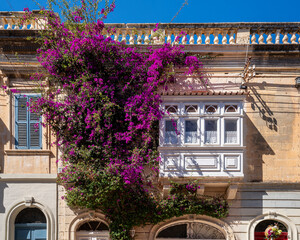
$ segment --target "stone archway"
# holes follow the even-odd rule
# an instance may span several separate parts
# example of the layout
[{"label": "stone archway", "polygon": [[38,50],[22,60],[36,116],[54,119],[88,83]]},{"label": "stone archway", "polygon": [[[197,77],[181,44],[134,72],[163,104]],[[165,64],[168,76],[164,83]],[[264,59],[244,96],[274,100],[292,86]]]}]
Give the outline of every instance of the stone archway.
[{"label": "stone archway", "polygon": [[40,210],[44,215],[46,219],[46,238],[50,240],[55,239],[56,232],[55,223],[55,219],[50,209],[47,207],[38,202],[34,201],[33,202],[33,197],[29,197],[31,198],[25,198],[25,200],[23,201],[14,203],[10,209],[7,213],[5,219],[5,235],[7,240],[14,240],[15,238],[15,222],[16,218],[21,211],[28,208],[35,208]]},{"label": "stone archway", "polygon": [[278,213],[274,212],[271,212],[258,216],[251,221],[249,225],[248,232],[248,240],[254,240],[255,238],[255,229],[258,224],[266,220],[273,220],[274,222],[278,222],[282,223],[286,227],[288,235],[287,236],[288,239],[297,240],[298,240],[298,235],[296,225],[287,217]]},{"label": "stone archway", "polygon": [[157,225],[153,226],[150,232],[149,240],[158,240],[171,239],[175,240],[180,239],[194,239],[217,240],[235,240],[235,235],[234,237],[233,231],[229,225],[221,220],[206,216],[190,215],[186,215],[181,217],[171,219],[166,222],[161,223]]},{"label": "stone archway", "polygon": [[223,233],[217,228],[209,224],[202,222],[189,222],[187,223],[178,223],[175,225],[168,226],[167,228],[163,229],[157,234],[156,239],[157,240],[185,238],[186,239],[195,239],[216,240],[225,240],[225,237]]},{"label": "stone archway", "polygon": [[69,229],[69,240],[74,240],[89,239],[105,240],[109,239],[109,234],[108,223],[105,219],[105,217],[102,213],[95,211],[83,211],[75,218],[73,220],[70,224]]}]

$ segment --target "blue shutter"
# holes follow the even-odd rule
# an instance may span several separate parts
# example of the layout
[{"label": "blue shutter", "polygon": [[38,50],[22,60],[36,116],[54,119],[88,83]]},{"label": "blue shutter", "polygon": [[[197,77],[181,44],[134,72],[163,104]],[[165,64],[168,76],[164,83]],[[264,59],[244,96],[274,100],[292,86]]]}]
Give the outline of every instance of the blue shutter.
[{"label": "blue shutter", "polygon": [[16,141],[15,146],[16,144],[16,148],[21,149],[26,149],[28,145],[28,139],[27,135],[28,123],[27,104],[27,97],[25,97],[21,95],[17,96],[16,97],[16,112],[15,110],[16,116]]},{"label": "blue shutter", "polygon": [[[40,149],[41,147],[41,126],[40,122],[41,122],[40,116],[39,116],[35,113],[28,112],[29,116],[29,148],[34,149]],[[31,101],[35,101],[39,97],[35,96],[31,97],[30,96],[28,100]]]},{"label": "blue shutter", "polygon": [[16,118],[15,122],[16,136],[16,142],[15,144],[17,149],[41,149],[41,133],[42,131],[40,121],[41,123],[41,118],[37,114],[28,112],[27,102],[36,100],[39,96],[33,96],[17,95],[16,98]]}]

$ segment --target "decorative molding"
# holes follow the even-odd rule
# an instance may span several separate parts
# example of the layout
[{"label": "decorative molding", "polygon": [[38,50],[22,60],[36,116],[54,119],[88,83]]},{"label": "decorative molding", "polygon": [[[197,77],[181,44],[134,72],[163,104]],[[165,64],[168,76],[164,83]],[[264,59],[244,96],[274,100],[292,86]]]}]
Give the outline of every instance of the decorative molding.
[{"label": "decorative molding", "polygon": [[200,196],[204,194],[205,188],[205,186],[206,185],[202,184],[198,186],[197,192],[197,196]]},{"label": "decorative molding", "polygon": [[170,189],[170,185],[164,185],[163,187],[163,191],[162,192],[163,198],[165,198],[169,195]]},{"label": "decorative molding", "polygon": [[237,192],[238,188],[238,185],[232,185],[228,186],[226,193],[226,199],[231,200],[235,199],[236,197]]},{"label": "decorative molding", "polygon": [[25,206],[29,207],[33,205],[32,204],[34,200],[34,198],[32,197],[26,197],[24,198]]}]

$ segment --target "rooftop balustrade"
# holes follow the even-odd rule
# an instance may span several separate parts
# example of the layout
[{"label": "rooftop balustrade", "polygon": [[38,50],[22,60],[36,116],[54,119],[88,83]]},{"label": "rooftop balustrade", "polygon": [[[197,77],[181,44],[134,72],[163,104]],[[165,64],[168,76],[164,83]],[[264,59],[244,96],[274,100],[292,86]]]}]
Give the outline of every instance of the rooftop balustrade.
[{"label": "rooftop balustrade", "polygon": [[[282,22],[278,23],[182,23],[160,24],[157,31],[153,31],[155,24],[106,24],[106,27],[113,28],[115,32],[111,33],[105,31],[105,35],[111,35],[111,37],[118,41],[122,41],[127,44],[134,45],[159,44],[168,43],[184,45],[208,45],[212,44],[219,45],[238,44],[236,45],[249,44],[299,44],[300,22]],[[0,12],[0,30],[39,30],[44,28],[45,21],[36,11],[35,18],[25,23],[21,21],[25,12]]]},{"label": "rooftop balustrade", "polygon": [[204,45],[213,44],[217,45],[238,44],[299,44],[300,23],[192,23],[182,23],[178,24],[160,24],[157,31],[154,32],[155,24],[107,24],[110,28],[114,28],[115,32],[112,36],[115,40],[124,41],[128,44],[156,44],[171,43],[185,45]]},{"label": "rooftop balustrade", "polygon": [[20,11],[16,12],[0,12],[0,30],[39,30],[44,29],[45,25],[45,21],[40,14],[36,13],[33,16],[35,17],[32,19],[27,21],[23,21],[25,13],[24,11]]}]

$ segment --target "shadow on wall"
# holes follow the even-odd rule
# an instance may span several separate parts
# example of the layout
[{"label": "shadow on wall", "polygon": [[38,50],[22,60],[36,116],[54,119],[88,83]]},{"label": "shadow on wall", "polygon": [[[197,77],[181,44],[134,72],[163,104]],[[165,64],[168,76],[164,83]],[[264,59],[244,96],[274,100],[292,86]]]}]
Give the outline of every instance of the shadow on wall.
[{"label": "shadow on wall", "polygon": [[[260,117],[265,121],[266,125],[268,128],[277,132],[278,130],[277,121],[275,117],[274,118],[274,114],[272,111],[268,106],[261,96],[257,91],[254,86],[249,86],[249,88],[254,97],[248,97],[250,98],[251,106],[252,110],[258,110],[259,112]],[[263,82],[261,88],[260,86],[260,90],[264,85],[265,82]]]},{"label": "shadow on wall", "polygon": [[246,132],[244,133],[245,139],[245,146],[247,146],[245,152],[244,161],[244,171],[245,181],[252,182],[258,182],[262,181],[263,174],[262,170],[263,160],[263,155],[276,155],[272,149],[250,119],[246,113],[245,115],[244,121]]},{"label": "shadow on wall", "polygon": [[4,182],[0,182],[0,213],[5,213],[5,208],[3,202],[4,204],[4,189],[8,187],[8,185]]},{"label": "shadow on wall", "polygon": [[[0,163],[1,171],[0,171],[2,174],[4,167],[4,146],[7,142],[10,135],[10,133],[6,126],[0,117]],[[2,182],[1,183],[1,178],[0,180],[0,213],[4,213],[5,212],[5,208],[3,204],[4,198],[3,200],[4,194],[4,190],[7,186],[8,187],[6,183]]]},{"label": "shadow on wall", "polygon": [[[0,173],[3,173],[4,167],[4,147],[9,140],[11,134],[7,127],[5,123],[3,122],[2,117],[6,117],[8,121],[9,117],[9,114],[3,114],[3,109],[6,109],[6,113],[8,113],[7,100],[8,96],[7,95],[4,91],[0,90],[0,96],[2,101],[0,101],[0,107],[2,110],[2,114],[0,120]],[[1,81],[0,79],[0,84],[2,84]]]}]

